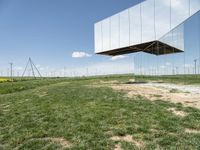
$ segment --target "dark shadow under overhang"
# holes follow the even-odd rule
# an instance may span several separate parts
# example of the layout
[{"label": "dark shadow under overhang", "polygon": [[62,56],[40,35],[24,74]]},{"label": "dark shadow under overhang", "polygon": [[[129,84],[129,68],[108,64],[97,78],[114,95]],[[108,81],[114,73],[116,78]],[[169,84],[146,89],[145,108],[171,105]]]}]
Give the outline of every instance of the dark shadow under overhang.
[{"label": "dark shadow under overhang", "polygon": [[98,53],[97,54],[103,55],[114,56],[126,54],[133,53],[141,52],[145,52],[150,54],[159,55],[163,55],[177,53],[185,52],[181,50],[167,44],[159,41],[151,41],[153,42],[144,43],[127,47],[111,50]]}]

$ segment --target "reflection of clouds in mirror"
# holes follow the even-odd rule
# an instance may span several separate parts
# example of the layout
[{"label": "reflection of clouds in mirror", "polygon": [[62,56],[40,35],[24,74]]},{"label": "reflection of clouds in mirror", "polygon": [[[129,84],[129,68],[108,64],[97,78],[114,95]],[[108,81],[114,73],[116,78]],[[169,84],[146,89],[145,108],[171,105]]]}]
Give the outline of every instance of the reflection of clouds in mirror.
[{"label": "reflection of clouds in mirror", "polygon": [[115,15],[109,19],[112,19],[110,20],[111,22],[110,21],[111,25],[111,49],[115,49],[119,47],[119,22],[118,18],[119,20],[119,15],[117,15],[119,14]]},{"label": "reflection of clouds in mirror", "polygon": [[193,14],[197,12],[198,11],[199,11],[200,4],[200,0],[194,0],[190,1],[191,3],[190,2],[191,7],[190,12],[191,10],[191,14]]},{"label": "reflection of clouds in mirror", "polygon": [[129,36],[129,12],[130,11],[126,10],[120,13],[120,47],[125,47],[129,45],[129,39],[130,41]]},{"label": "reflection of clouds in mirror", "polygon": [[101,33],[102,35],[101,28],[101,23],[96,23],[95,26],[95,52],[98,52],[102,50],[102,38]]},{"label": "reflection of clouds in mirror", "polygon": [[142,3],[142,42],[146,42],[155,40],[155,33],[154,29],[155,25],[154,20],[154,0],[149,0]]},{"label": "reflection of clouds in mirror", "polygon": [[195,65],[190,64],[187,64],[183,65],[187,68],[190,68],[194,66]]},{"label": "reflection of clouds in mirror", "polygon": [[136,5],[136,6],[129,9],[130,17],[130,44],[132,45],[137,44],[141,42],[141,21],[139,13],[140,15],[140,5]]},{"label": "reflection of clouds in mirror", "polygon": [[172,64],[170,62],[166,62],[166,66],[170,66]]},{"label": "reflection of clouds in mirror", "polygon": [[159,39],[160,41],[168,44],[175,47],[181,49],[179,50],[184,50],[184,26],[183,24],[179,26],[170,32],[165,35],[161,38]]},{"label": "reflection of clouds in mirror", "polygon": [[109,20],[110,18],[106,19],[102,22],[102,32],[103,30],[102,34],[103,32],[102,36],[103,34],[103,39],[102,37],[103,41],[102,44],[103,42],[103,49],[105,50],[109,50],[110,48],[110,21]]},{"label": "reflection of clouds in mirror", "polygon": [[162,69],[165,69],[167,67],[163,65],[159,67]]}]

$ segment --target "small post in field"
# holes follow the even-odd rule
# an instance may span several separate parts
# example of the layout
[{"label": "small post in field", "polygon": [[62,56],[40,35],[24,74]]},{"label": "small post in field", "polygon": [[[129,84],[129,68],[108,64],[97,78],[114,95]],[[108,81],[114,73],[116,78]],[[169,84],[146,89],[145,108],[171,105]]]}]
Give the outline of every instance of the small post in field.
[{"label": "small post in field", "polygon": [[13,63],[12,62],[8,64],[10,64],[10,78],[13,83]]}]

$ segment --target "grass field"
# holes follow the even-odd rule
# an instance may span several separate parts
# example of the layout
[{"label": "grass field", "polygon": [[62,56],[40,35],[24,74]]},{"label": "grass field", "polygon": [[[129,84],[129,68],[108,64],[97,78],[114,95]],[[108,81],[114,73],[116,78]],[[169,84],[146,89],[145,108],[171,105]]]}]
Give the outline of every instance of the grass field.
[{"label": "grass field", "polygon": [[[124,150],[137,149],[200,149],[200,110],[188,107],[184,107],[180,104],[175,104],[164,101],[158,97],[158,101],[150,101],[139,95],[132,98],[127,97],[124,92],[115,91],[112,89],[100,84],[103,82],[118,81],[122,83],[126,82],[135,77],[128,75],[122,76],[99,77],[87,78],[64,78],[36,80],[30,80],[0,83],[0,149],[5,150],[13,150],[11,149],[22,150],[29,149],[34,150],[38,149],[47,150],[63,149],[82,150],[99,150],[124,149]],[[180,117],[169,111],[173,108],[188,115]]]}]

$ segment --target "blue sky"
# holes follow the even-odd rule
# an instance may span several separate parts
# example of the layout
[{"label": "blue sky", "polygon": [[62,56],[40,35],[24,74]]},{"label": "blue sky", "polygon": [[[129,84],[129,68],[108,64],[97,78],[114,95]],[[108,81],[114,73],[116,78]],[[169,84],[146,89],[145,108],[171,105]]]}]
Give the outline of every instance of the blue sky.
[{"label": "blue sky", "polygon": [[[5,70],[9,67],[7,62],[13,62],[15,67],[24,67],[29,56],[40,66],[58,69],[65,67],[67,68],[78,68],[106,62],[111,58],[108,57],[94,56],[94,31],[93,27],[94,23],[129,7],[140,1],[138,0],[96,0],[0,0],[0,53],[1,51],[0,60],[0,68]],[[83,51],[93,55],[92,57],[80,59],[75,59],[71,57],[74,51]]]},{"label": "blue sky", "polygon": [[[87,73],[87,69],[88,67],[91,74],[122,73],[129,72],[133,72],[133,60],[134,54],[126,55],[125,58],[113,61],[110,57],[100,56],[94,55],[94,23],[121,11],[138,3],[141,0],[72,0],[0,0],[0,73],[4,75],[8,75],[9,62],[14,62],[15,75],[20,74],[25,66],[29,57],[31,57],[35,63],[44,75],[48,73],[50,75],[57,71],[57,76],[62,75],[64,67],[66,68],[67,75],[83,75]],[[87,53],[85,58],[72,58],[72,52],[79,51]],[[199,34],[192,28],[186,28],[187,32],[186,33],[194,33]],[[195,56],[191,55],[191,59],[187,61],[188,65],[192,65]],[[171,59],[170,57],[166,59],[165,63],[169,66]],[[193,49],[197,49],[198,44],[193,44]],[[188,45],[192,45],[189,42],[193,40],[190,35]],[[192,51],[191,54],[195,54]]]}]

